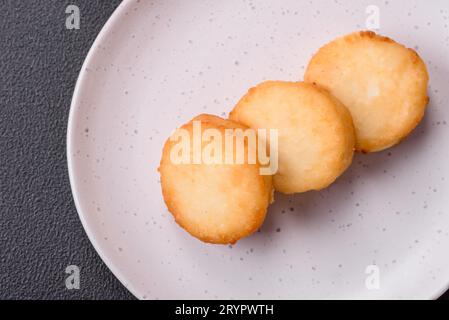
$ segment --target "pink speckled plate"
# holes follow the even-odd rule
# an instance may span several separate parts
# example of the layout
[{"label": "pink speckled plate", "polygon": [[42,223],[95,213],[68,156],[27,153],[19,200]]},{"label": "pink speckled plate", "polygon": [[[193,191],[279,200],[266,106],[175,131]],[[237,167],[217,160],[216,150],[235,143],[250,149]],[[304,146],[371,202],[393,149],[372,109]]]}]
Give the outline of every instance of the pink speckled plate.
[{"label": "pink speckled plate", "polygon": [[204,244],[193,238],[175,224],[162,199],[157,169],[163,143],[173,129],[202,111],[225,116],[250,86],[267,79],[300,80],[310,57],[320,46],[337,36],[363,28],[373,9],[370,1],[165,1],[130,1],[122,3],[98,36],[84,64],[74,94],[68,130],[68,162],[73,194],[81,220],[91,241],[104,261],[125,286],[137,297],[150,299],[215,298],[332,298],[435,298],[447,288],[449,281],[449,178],[447,166],[449,155],[449,117],[447,79],[449,68],[448,21],[449,5],[448,1],[398,1],[378,2],[380,32],[416,49],[427,63],[431,77],[430,104],[424,121],[412,135],[400,145],[382,153],[356,156],[352,167],[328,189],[289,197],[278,194],[261,231],[231,247]]}]

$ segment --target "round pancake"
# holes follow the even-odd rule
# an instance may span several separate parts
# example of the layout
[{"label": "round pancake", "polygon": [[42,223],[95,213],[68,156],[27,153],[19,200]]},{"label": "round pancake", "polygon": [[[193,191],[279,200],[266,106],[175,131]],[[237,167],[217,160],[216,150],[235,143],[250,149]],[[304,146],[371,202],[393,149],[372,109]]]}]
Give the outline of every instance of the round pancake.
[{"label": "round pancake", "polygon": [[388,38],[377,35],[372,32],[356,32],[335,40],[324,46],[314,55],[309,64],[304,77],[306,82],[315,83],[325,88],[348,108],[353,118],[357,137],[356,150],[366,152],[380,151],[398,143],[414,129],[423,117],[428,100],[427,92],[428,74],[424,63],[416,52],[403,46]]},{"label": "round pancake", "polygon": [[[210,164],[204,161],[200,163],[193,163],[193,147],[188,153],[191,159],[190,163],[179,163],[172,160],[170,154],[174,151],[179,140],[168,139],[165,144],[159,169],[163,196],[168,209],[173,215],[177,223],[193,236],[205,242],[220,244],[234,243],[241,238],[249,235],[259,229],[265,218],[267,208],[272,199],[272,176],[260,175],[260,163],[250,163],[247,158],[242,164],[234,163],[228,164],[222,163]],[[201,121],[201,135],[208,129],[215,129],[223,136],[226,129],[247,129],[246,127],[229,120],[210,115],[200,115],[180,128],[190,135],[189,142],[193,145],[194,120]],[[244,150],[246,155],[251,146],[245,141]],[[201,150],[205,150],[208,141],[201,143]],[[179,128],[174,134],[179,133]]]},{"label": "round pancake", "polygon": [[278,129],[278,170],[272,179],[276,190],[285,193],[297,193],[312,190],[319,190],[328,186],[349,166],[352,161],[355,139],[351,116],[344,106],[327,92],[313,84],[281,81],[267,81],[249,90],[247,94],[240,100],[230,114],[231,119],[253,128]]}]

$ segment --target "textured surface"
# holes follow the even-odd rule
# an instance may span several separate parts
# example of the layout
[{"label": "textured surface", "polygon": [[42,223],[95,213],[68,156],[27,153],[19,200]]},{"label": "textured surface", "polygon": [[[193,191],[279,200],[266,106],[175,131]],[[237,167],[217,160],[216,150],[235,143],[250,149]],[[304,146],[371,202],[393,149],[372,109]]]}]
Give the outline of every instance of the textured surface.
[{"label": "textured surface", "polygon": [[[65,30],[65,8],[69,1],[25,1],[0,1],[0,193],[0,298],[54,299],[119,299],[132,297],[103,264],[89,242],[78,219],[71,195],[67,172],[65,139],[68,113],[74,85],[83,60],[93,40],[119,1],[72,0],[81,10],[81,29],[77,31]],[[81,269],[81,289],[69,291],[64,287],[65,267],[76,263]]]},{"label": "textured surface", "polygon": [[[95,37],[120,1],[100,1],[84,0],[80,1],[0,1],[0,204],[0,298],[51,299],[124,299],[133,297],[107,269],[89,242],[78,218],[71,194],[66,165],[66,131],[68,114],[74,86],[83,61]],[[66,30],[65,25],[65,8],[70,3],[78,5],[81,13],[81,30]],[[80,290],[69,290],[65,288],[65,267],[74,264],[79,266],[81,273]]]}]

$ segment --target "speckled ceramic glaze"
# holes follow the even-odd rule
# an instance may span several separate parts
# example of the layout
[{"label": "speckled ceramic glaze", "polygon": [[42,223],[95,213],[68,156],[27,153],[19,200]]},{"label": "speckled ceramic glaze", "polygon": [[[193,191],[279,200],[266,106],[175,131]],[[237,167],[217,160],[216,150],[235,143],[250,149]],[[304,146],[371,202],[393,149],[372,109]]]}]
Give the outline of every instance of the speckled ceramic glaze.
[{"label": "speckled ceramic glaze", "polygon": [[[141,1],[123,1],[93,45],[82,69],[74,95],[68,131],[68,162],[73,193],[81,220],[91,241],[107,265],[128,289],[139,298],[155,299],[200,298],[288,298],[434,298],[445,290],[449,282],[449,177],[447,168],[449,156],[449,93],[447,86],[449,67],[449,3],[445,1],[177,1]],[[291,196],[276,195],[261,231],[231,246],[207,245],[190,236],[174,222],[163,201],[157,169],[164,141],[173,129],[203,112],[225,116],[248,88],[266,79],[300,80],[311,56],[319,47],[336,37],[365,27],[370,4],[379,8],[380,33],[416,49],[428,65],[430,76],[430,103],[424,120],[411,136],[398,146],[380,153],[356,156],[351,168],[328,189]],[[380,285],[370,285],[373,274]]]}]

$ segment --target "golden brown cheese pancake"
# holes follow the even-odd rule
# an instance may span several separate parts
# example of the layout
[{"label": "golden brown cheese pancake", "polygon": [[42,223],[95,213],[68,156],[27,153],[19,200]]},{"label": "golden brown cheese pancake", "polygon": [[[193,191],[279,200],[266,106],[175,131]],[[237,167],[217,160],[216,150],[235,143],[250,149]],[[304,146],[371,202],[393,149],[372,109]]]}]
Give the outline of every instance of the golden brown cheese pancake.
[{"label": "golden brown cheese pancake", "polygon": [[[260,175],[260,163],[249,163],[246,158],[243,163],[204,163],[193,163],[193,147],[189,153],[192,163],[179,163],[172,160],[171,155],[182,153],[176,145],[181,140],[169,138],[165,144],[159,169],[164,200],[169,210],[173,215],[177,223],[193,236],[205,242],[220,244],[234,243],[238,240],[253,233],[259,229],[265,218],[267,208],[272,199],[272,176]],[[233,121],[210,115],[200,115],[180,128],[190,134],[189,142],[193,145],[194,120],[200,121],[202,134],[209,129],[215,129],[224,135],[225,129],[248,128]],[[206,150],[207,141],[203,141],[201,145],[202,151]],[[245,154],[251,146],[245,142]],[[174,134],[179,133],[179,128]]]},{"label": "golden brown cheese pancake", "polygon": [[353,118],[357,136],[356,149],[365,152],[380,151],[396,144],[406,137],[417,125],[423,117],[428,100],[427,92],[428,76],[425,64],[416,52],[403,46],[388,38],[380,36],[370,31],[353,33],[335,40],[324,46],[314,55],[309,64],[304,77],[306,82],[318,84],[326,89],[349,109]]},{"label": "golden brown cheese pancake", "polygon": [[326,91],[312,84],[304,83],[277,81],[267,81],[249,90],[247,94],[241,99],[230,114],[230,119],[256,129],[278,129],[278,144],[279,168],[273,179],[275,190],[285,193],[297,193],[312,190],[319,190],[328,186],[349,166],[352,161],[355,139],[353,126],[351,117],[346,108]]}]

